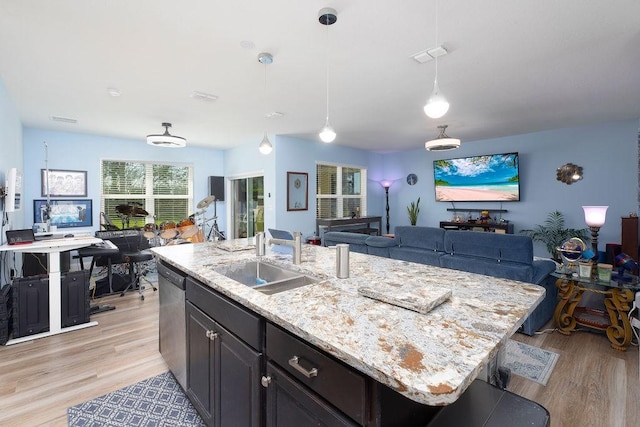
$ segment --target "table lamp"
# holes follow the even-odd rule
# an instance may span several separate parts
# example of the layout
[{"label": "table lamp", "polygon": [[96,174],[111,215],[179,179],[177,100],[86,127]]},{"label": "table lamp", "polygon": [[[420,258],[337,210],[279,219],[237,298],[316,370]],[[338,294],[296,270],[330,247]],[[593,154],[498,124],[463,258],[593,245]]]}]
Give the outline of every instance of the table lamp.
[{"label": "table lamp", "polygon": [[598,244],[598,237],[599,229],[604,225],[608,206],[582,206],[585,217],[585,221],[590,230],[591,234],[592,249],[594,253],[592,267],[592,277],[594,280],[597,276]]}]

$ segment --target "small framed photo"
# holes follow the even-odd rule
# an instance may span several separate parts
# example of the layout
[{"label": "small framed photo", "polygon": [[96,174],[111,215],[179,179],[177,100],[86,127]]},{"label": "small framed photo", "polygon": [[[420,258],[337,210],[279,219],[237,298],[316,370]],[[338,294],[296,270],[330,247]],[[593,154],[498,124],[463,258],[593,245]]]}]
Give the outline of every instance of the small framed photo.
[{"label": "small framed photo", "polygon": [[301,172],[287,172],[287,211],[299,211],[308,210],[308,174]]},{"label": "small framed photo", "polygon": [[67,170],[41,169],[41,197],[87,197],[87,171]]}]

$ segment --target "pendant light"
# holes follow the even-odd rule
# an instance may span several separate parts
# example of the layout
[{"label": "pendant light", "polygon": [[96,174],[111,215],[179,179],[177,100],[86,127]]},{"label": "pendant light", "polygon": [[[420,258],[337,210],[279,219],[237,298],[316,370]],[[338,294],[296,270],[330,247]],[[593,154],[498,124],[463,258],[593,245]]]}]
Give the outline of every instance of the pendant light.
[{"label": "pendant light", "polygon": [[326,143],[330,143],[334,141],[336,137],[336,133],[329,121],[329,42],[328,36],[329,32],[329,26],[334,24],[337,20],[337,13],[335,9],[326,7],[320,10],[318,16],[319,22],[327,27],[326,66],[326,119],[325,124],[319,133],[319,136],[322,141]]},{"label": "pendant light", "polygon": [[[258,61],[264,65],[264,75],[265,97],[265,108],[267,103],[267,66],[273,62],[273,56],[269,53],[263,52],[258,55]],[[265,129],[264,136],[258,147],[261,154],[266,155],[271,154],[273,147],[267,136],[266,115],[265,113]]]},{"label": "pendant light", "polygon": [[[445,115],[449,108],[449,104],[445,97],[440,92],[438,81],[438,57],[441,55],[436,55],[435,60],[435,79],[434,81],[433,90],[424,107],[424,112],[428,117],[436,119]],[[436,0],[436,48],[440,47],[438,43],[438,0]]]},{"label": "pendant light", "polygon": [[459,147],[461,142],[460,139],[451,138],[444,133],[448,125],[442,125],[437,127],[440,131],[438,137],[425,143],[425,149],[428,151],[444,151],[456,149]]},{"label": "pendant light", "polygon": [[169,133],[168,129],[172,126],[171,123],[166,123],[166,122],[161,125],[166,128],[164,134],[155,134],[147,135],[146,139],[148,144],[161,147],[177,148],[186,147],[186,139],[178,136],[174,136]]}]

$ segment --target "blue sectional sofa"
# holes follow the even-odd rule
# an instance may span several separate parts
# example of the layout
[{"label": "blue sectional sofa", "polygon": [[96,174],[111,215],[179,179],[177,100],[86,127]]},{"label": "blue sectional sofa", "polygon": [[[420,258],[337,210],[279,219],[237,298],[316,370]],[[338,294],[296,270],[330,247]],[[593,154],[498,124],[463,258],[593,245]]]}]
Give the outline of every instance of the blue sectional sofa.
[{"label": "blue sectional sofa", "polygon": [[324,234],[324,246],[332,246],[339,243],[348,243],[352,251],[480,274],[542,285],[546,290],[545,298],[524,323],[521,332],[531,335],[547,323],[552,316],[557,303],[555,281],[551,274],[557,268],[552,260],[533,260],[533,241],[526,236],[485,232],[446,230],[440,228],[411,226],[400,226],[395,228],[395,237],[393,238],[346,232],[328,232]]}]

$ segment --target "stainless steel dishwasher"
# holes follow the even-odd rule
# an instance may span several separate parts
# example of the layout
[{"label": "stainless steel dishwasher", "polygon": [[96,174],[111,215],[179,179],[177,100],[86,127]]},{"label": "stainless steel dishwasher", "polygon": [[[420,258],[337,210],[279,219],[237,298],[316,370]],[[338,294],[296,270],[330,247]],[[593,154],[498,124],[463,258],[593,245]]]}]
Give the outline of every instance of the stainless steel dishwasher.
[{"label": "stainless steel dishwasher", "polygon": [[159,291],[159,350],[168,367],[184,390],[186,390],[186,329],[185,306],[185,292],[186,274],[168,264],[158,261],[157,264]]}]

